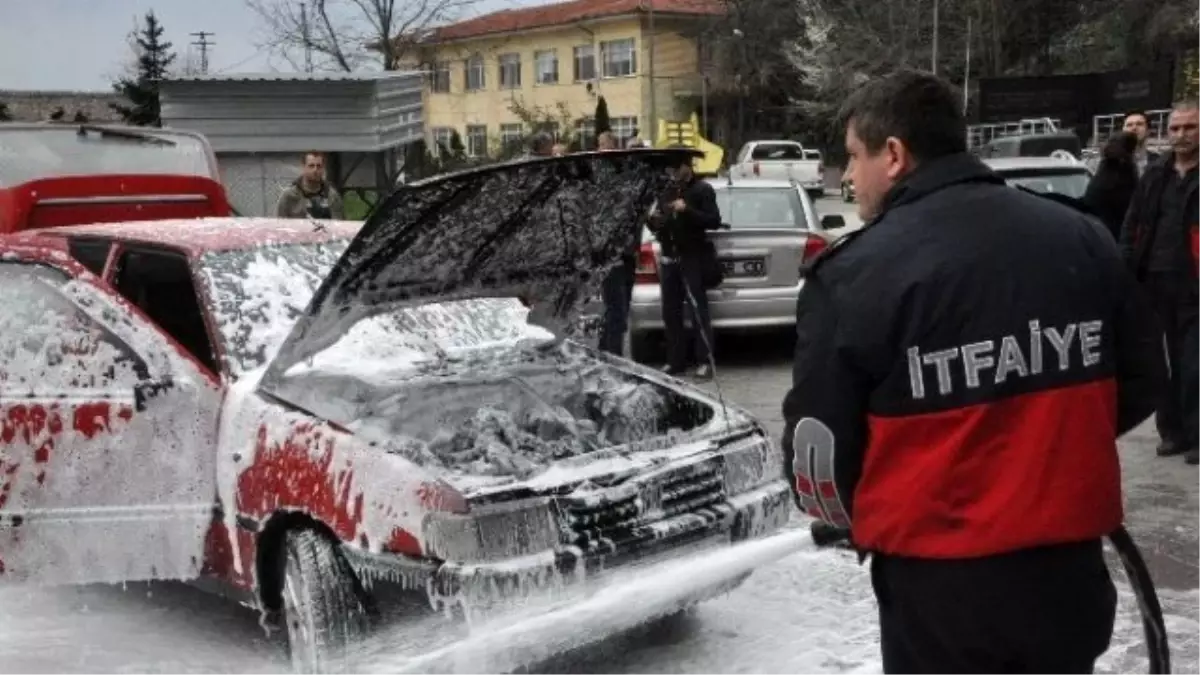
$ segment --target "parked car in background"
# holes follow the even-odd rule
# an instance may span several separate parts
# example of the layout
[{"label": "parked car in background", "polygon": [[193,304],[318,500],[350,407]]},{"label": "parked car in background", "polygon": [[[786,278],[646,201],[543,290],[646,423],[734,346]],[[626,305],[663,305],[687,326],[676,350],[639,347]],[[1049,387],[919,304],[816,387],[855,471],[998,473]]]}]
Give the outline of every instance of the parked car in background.
[{"label": "parked car in background", "polygon": [[[590,153],[492,166],[402,186],[365,223],[233,218],[68,225],[0,237],[0,488],[0,583],[80,584],[166,579],[215,583],[283,626],[297,671],[336,670],[375,622],[377,602],[386,588],[421,594],[434,608],[472,612],[552,587],[580,586],[617,568],[753,538],[782,528],[793,509],[780,453],[760,420],[690,384],[573,342],[557,332],[619,256],[658,189],[663,165],[679,161],[679,150]],[[740,574],[705,589],[695,601],[742,583]]]},{"label": "parked car in background", "polygon": [[[820,217],[806,191],[787,181],[764,179],[711,179],[725,228],[709,233],[724,271],[724,280],[720,286],[707,292],[713,330],[774,328],[794,324],[796,302],[802,283],[799,272],[802,263],[811,259],[836,238],[836,230],[845,225],[844,217],[836,214]],[[658,270],[659,244],[644,230],[630,314],[631,357],[641,363],[657,363],[663,352],[664,338]]]},{"label": "parked car in background", "polygon": [[1008,157],[984,159],[984,162],[1011,185],[1017,185],[1036,192],[1055,193],[1078,199],[1082,198],[1093,174],[1090,168],[1083,162],[1057,157]]},{"label": "parked car in background", "polygon": [[824,195],[824,164],[820,151],[805,148],[800,142],[780,140],[749,141],[739,151],[729,174],[735,178],[760,178],[794,182],[807,191],[814,200]]},{"label": "parked car in background", "polygon": [[220,216],[231,216],[231,208],[219,175],[215,155],[204,136],[186,131],[104,124],[32,123],[0,123],[0,234],[30,229],[74,224]]},{"label": "parked car in background", "polygon": [[[1076,199],[1082,198],[1094,173],[1092,168],[1084,162],[1059,156],[1055,157],[1005,157],[983,159],[984,163],[1007,181],[1011,185],[1017,185],[1036,192],[1061,194]],[[842,185],[842,196],[845,201],[852,202],[855,198],[853,183],[843,178]]]}]

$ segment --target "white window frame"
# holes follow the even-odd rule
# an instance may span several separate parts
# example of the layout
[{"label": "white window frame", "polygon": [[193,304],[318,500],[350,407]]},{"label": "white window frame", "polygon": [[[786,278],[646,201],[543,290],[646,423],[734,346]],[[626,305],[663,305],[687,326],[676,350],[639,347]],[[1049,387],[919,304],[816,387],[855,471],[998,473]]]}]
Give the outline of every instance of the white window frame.
[{"label": "white window frame", "polygon": [[588,117],[574,121],[575,133],[582,148],[589,149],[595,145],[596,134],[595,129],[595,121],[593,117]]},{"label": "white window frame", "polygon": [[444,149],[446,153],[451,152],[451,144],[455,129],[451,127],[438,127],[431,129],[432,155],[440,157]]},{"label": "white window frame", "polygon": [[520,143],[524,138],[524,129],[523,124],[519,123],[506,123],[500,125],[500,140],[502,149],[507,150],[511,145]]},{"label": "white window frame", "polygon": [[[467,125],[465,142],[466,148],[466,152],[469,157],[485,157],[488,155],[487,138],[487,125]],[[482,138],[476,136],[480,131],[482,134]]]},{"label": "white window frame", "polygon": [[[594,44],[584,44],[573,47],[573,77],[575,82],[582,82],[596,79],[597,75],[596,50]],[[591,73],[586,76],[581,72],[581,64],[589,60]]]},{"label": "white window frame", "polygon": [[559,66],[556,50],[551,49],[549,50],[534,51],[534,85],[545,85],[558,84],[559,80]]},{"label": "white window frame", "polygon": [[486,70],[484,58],[481,54],[477,53],[469,57],[465,62],[465,91],[481,91],[486,89]]},{"label": "white window frame", "polygon": [[621,143],[621,145],[633,135],[633,131],[638,128],[637,124],[638,120],[638,116],[616,116],[610,118],[610,124],[612,133]]},{"label": "white window frame", "polygon": [[503,90],[521,89],[521,60],[520,53],[513,52],[499,55],[497,60],[498,66],[498,78],[499,88]]},{"label": "white window frame", "polygon": [[601,77],[606,78],[629,77],[637,74],[637,47],[635,38],[627,38],[616,40],[604,41],[600,42],[600,51]]},{"label": "white window frame", "polygon": [[452,87],[450,62],[440,61],[432,64],[430,76],[430,93],[449,93]]}]

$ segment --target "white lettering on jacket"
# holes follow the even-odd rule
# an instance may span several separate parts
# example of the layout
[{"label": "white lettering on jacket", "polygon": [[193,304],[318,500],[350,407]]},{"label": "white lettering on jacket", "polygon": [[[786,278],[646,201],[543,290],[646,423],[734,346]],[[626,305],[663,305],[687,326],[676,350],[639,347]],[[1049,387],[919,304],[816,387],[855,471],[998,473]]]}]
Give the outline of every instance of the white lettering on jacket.
[{"label": "white lettering on jacket", "polygon": [[916,345],[905,350],[913,399],[924,399],[927,392],[926,376],[933,376],[928,389],[935,386],[938,394],[945,397],[953,392],[955,370],[961,370],[966,389],[977,389],[989,377],[995,385],[1003,384],[1011,378],[1022,378],[1040,374],[1046,368],[1064,372],[1078,367],[1087,368],[1100,363],[1103,321],[1099,320],[1071,323],[1062,328],[1042,327],[1037,319],[1029,322],[1029,336],[1004,335],[998,340],[984,340],[942,350],[923,352]]}]

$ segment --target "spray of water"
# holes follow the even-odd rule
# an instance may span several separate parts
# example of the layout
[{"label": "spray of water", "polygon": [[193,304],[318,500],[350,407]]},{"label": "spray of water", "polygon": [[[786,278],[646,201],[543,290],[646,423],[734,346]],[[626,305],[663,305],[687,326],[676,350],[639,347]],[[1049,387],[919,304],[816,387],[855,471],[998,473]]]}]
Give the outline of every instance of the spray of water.
[{"label": "spray of water", "polygon": [[[376,648],[366,652],[353,670],[365,673],[437,672],[442,673],[507,672],[528,664],[535,663],[677,611],[704,592],[748,573],[759,567],[794,553],[815,548],[809,532],[805,529],[787,531],[768,537],[697,555],[672,560],[615,577],[588,597],[577,602],[550,610],[505,616],[472,626],[469,634],[461,639],[418,655],[381,654]],[[383,643],[400,644],[408,641],[380,636]]]}]

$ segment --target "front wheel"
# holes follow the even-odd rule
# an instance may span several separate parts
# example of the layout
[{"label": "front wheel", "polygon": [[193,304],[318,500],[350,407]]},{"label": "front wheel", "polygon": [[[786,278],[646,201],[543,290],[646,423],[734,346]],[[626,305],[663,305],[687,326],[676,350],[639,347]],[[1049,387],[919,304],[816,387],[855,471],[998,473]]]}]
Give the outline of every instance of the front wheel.
[{"label": "front wheel", "polygon": [[293,671],[300,673],[346,672],[349,668],[348,659],[351,651],[367,633],[369,621],[358,583],[351,568],[330,540],[314,530],[305,529],[287,532],[284,553],[283,611]]}]

